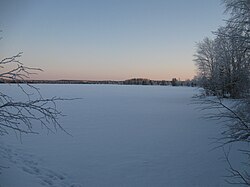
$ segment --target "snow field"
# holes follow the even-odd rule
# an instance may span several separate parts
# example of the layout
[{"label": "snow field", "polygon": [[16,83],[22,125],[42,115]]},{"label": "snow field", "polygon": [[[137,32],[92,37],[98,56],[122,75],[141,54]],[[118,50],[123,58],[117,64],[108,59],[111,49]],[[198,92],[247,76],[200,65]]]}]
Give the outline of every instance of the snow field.
[{"label": "snow field", "polygon": [[[58,106],[67,116],[60,118],[61,125],[72,135],[72,137],[59,130],[56,134],[48,133],[45,129],[37,128],[41,133],[37,135],[22,135],[22,143],[13,135],[1,137],[1,155],[3,155],[0,164],[9,168],[1,170],[0,181],[0,187],[53,186],[89,187],[112,186],[145,187],[149,186],[160,187],[167,186],[184,187],[212,187],[227,186],[223,177],[226,171],[226,164],[220,159],[223,155],[221,149],[211,150],[214,146],[212,138],[216,137],[220,130],[220,125],[201,119],[203,113],[196,109],[196,105],[192,104],[192,96],[197,93],[197,88],[158,86],[129,86],[107,85],[38,85],[44,97],[57,96],[67,98],[83,98],[79,100],[60,102]],[[11,90],[16,88],[6,88],[5,90],[13,94]]]}]

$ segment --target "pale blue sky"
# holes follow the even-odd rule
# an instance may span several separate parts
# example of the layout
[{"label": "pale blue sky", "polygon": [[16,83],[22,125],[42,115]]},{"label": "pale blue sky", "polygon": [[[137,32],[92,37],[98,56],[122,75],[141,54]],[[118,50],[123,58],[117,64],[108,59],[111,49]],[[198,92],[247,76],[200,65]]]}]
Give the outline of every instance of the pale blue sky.
[{"label": "pale blue sky", "polygon": [[195,42],[202,40],[206,36],[212,36],[211,31],[216,30],[219,25],[223,25],[223,6],[219,0],[115,0],[6,0],[0,0],[0,29],[4,31],[1,34],[3,38],[0,42],[1,57],[13,55],[20,51],[24,52],[22,62],[30,66],[41,67],[45,71],[34,78],[39,79],[90,79],[94,80],[105,79],[121,80],[134,77],[143,77],[153,79],[170,79],[174,77],[183,79],[192,78],[195,72],[195,67],[192,61],[195,46]]}]

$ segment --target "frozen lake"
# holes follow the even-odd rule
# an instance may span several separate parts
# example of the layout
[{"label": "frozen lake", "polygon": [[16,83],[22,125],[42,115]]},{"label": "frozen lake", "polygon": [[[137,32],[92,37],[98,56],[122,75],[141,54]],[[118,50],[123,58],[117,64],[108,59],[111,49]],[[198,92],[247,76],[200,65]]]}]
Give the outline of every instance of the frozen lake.
[{"label": "frozen lake", "polygon": [[[67,101],[57,104],[66,116],[60,119],[62,126],[70,133],[72,137],[59,130],[56,134],[47,134],[46,130],[40,129],[41,135],[22,135],[22,143],[13,135],[0,137],[2,158],[0,164],[9,168],[3,169],[0,178],[0,187],[54,186],[89,187],[148,187],[164,187],[168,186],[172,187],[212,187],[227,186],[223,177],[226,172],[226,164],[219,159],[223,156],[221,149],[210,151],[214,146],[211,139],[217,136],[220,126],[214,122],[202,119],[202,113],[194,108],[198,107],[191,103],[193,95],[198,91],[194,88],[182,87],[98,85],[39,85],[44,96],[49,97],[56,96],[70,98],[82,98],[81,100]],[[13,94],[13,88],[8,89],[5,85],[1,85],[1,89],[9,90]]]}]

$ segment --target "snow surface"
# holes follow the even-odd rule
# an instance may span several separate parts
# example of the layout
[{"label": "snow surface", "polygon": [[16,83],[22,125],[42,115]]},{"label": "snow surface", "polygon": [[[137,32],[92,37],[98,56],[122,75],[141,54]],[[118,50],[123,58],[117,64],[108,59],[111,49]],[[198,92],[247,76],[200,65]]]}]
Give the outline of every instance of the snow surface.
[{"label": "snow surface", "polygon": [[[37,85],[45,97],[59,96],[69,98],[83,98],[79,100],[61,102],[57,105],[67,116],[60,119],[62,125],[73,137],[59,130],[56,134],[49,133],[44,129],[38,128],[41,133],[37,135],[22,135],[22,143],[13,135],[0,137],[0,165],[8,168],[1,169],[0,180],[0,187],[38,187],[42,186],[99,187],[145,187],[149,186],[160,187],[211,187],[228,186],[223,177],[226,173],[226,164],[220,159],[223,155],[221,149],[211,150],[214,146],[212,138],[216,137],[221,126],[212,121],[207,121],[201,118],[203,114],[192,103],[192,96],[197,93],[197,89],[185,87],[151,86],[90,85],[89,85]],[[1,89],[19,97],[19,95],[6,85],[1,85]]]}]

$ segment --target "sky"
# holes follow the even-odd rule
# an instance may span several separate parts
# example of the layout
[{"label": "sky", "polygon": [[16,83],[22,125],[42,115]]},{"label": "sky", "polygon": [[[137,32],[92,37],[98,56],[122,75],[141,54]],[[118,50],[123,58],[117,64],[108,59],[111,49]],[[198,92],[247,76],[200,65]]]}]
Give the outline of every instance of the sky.
[{"label": "sky", "polygon": [[44,71],[31,78],[36,79],[52,79],[103,80],[123,80],[131,78],[147,78],[157,80],[169,80],[175,77],[182,80],[192,79],[195,74],[195,66],[193,60],[196,43],[200,41],[206,36],[213,37],[211,31],[215,31],[219,26],[224,24],[225,15],[223,14],[224,8],[220,0],[121,0],[21,0],[0,0],[0,37],[0,58],[11,56],[19,52],[24,52],[20,60],[27,66],[42,68]]}]

